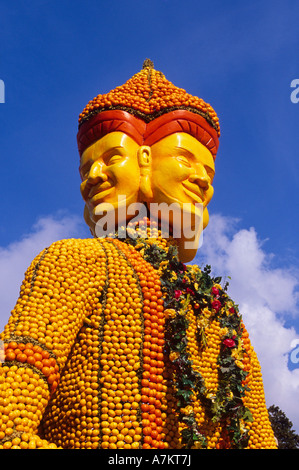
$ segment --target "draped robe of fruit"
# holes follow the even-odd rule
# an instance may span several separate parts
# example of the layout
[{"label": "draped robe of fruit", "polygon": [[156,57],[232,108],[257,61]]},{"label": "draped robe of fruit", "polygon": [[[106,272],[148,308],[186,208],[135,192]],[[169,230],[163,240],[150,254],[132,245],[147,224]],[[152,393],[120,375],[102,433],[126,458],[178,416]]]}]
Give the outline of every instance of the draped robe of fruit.
[{"label": "draped robe of fruit", "polygon": [[[190,258],[175,237],[163,238],[159,223],[146,216],[135,223],[127,218],[126,237],[111,236],[57,241],[37,255],[26,272],[19,298],[1,337],[5,347],[5,359],[1,365],[0,386],[0,449],[62,448],[67,449],[174,449],[277,448],[266,407],[260,366],[237,307],[219,278],[212,277],[210,266],[202,268],[181,261]],[[142,70],[124,85],[91,101],[79,117],[78,145],[81,158],[81,191],[86,203],[85,218],[95,236],[100,204],[109,202],[111,195],[118,196],[121,183],[126,180],[125,164],[130,168],[127,195],[130,202],[143,202],[147,204],[164,194],[165,172],[160,152],[178,139],[190,146],[188,156],[176,155],[172,174],[181,175],[188,181],[186,195],[197,184],[196,195],[203,194],[204,226],[208,223],[207,206],[212,194],[211,190],[219,133],[218,119],[212,107],[171,84],[147,60]],[[195,178],[191,171],[200,167],[204,171]],[[196,161],[197,150],[202,158]]]}]

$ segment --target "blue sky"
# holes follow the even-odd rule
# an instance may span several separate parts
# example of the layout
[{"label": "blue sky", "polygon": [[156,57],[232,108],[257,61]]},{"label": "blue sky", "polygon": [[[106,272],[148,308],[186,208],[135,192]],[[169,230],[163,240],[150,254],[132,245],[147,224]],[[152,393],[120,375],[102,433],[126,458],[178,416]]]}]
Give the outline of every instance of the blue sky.
[{"label": "blue sky", "polygon": [[[0,78],[5,84],[5,103],[0,103],[0,149],[3,177],[1,182],[0,271],[2,289],[1,330],[8,318],[12,295],[16,296],[23,273],[35,252],[60,237],[90,235],[82,219],[83,204],[79,190],[78,157],[76,139],[78,115],[90,99],[123,83],[141,69],[144,59],[149,57],[171,82],[210,102],[219,116],[221,129],[220,145],[216,162],[215,194],[210,206],[211,220],[198,261],[213,261],[213,266],[228,275],[234,274],[231,284],[232,291],[246,312],[264,372],[266,396],[287,412],[299,431],[299,413],[296,409],[295,398],[298,393],[299,369],[287,363],[288,350],[299,335],[298,282],[299,251],[298,244],[298,189],[299,185],[298,142],[299,105],[291,102],[291,81],[299,77],[298,47],[299,43],[298,21],[299,5],[297,0],[254,0],[250,2],[213,0],[208,2],[189,0],[132,0],[108,2],[100,1],[33,0],[29,3],[20,0],[13,2],[0,1]],[[251,306],[266,319],[262,329],[258,327],[259,318],[252,314]],[[274,352],[265,347],[265,338],[276,347]],[[273,357],[277,358],[277,368],[273,366]],[[287,390],[286,381],[291,384]]]}]

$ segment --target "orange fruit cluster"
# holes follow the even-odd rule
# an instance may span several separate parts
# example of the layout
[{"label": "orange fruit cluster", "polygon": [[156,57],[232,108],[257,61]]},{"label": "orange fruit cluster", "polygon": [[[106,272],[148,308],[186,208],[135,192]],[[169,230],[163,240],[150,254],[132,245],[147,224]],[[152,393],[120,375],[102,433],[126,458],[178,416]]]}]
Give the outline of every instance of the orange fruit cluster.
[{"label": "orange fruit cluster", "polygon": [[[217,360],[220,350],[221,337],[219,323],[214,320],[210,320],[211,313],[206,309],[203,314],[202,323],[203,329],[204,327],[207,346],[204,349],[199,347],[197,336],[199,325],[193,310],[189,309],[188,315],[189,325],[187,332],[188,342],[188,349],[192,363],[194,368],[198,370],[204,379],[205,386],[208,392],[208,397],[215,397],[218,387],[218,375]],[[207,448],[214,449],[219,441],[222,428],[219,423],[213,423],[203,404],[194,395],[194,410],[197,422],[200,424],[202,432],[207,437]]]},{"label": "orange fruit cluster", "polygon": [[16,361],[29,364],[37,368],[45,377],[50,387],[50,392],[54,392],[57,387],[59,379],[59,368],[54,357],[51,357],[49,352],[45,350],[39,346],[28,342],[22,343],[17,343],[15,340],[7,344],[5,356],[7,361]]},{"label": "orange fruit cluster", "polygon": [[[141,337],[142,329],[141,319],[142,305],[139,288],[132,269],[124,258],[110,242],[93,242],[95,253],[103,248],[105,252],[105,263],[99,270],[102,274],[105,286],[99,307],[86,319],[80,331],[68,365],[68,373],[63,375],[52,405],[44,418],[44,431],[48,440],[57,442],[65,448],[136,448],[140,447],[141,431],[139,416],[140,412],[140,392],[138,372],[140,368],[142,338]],[[66,415],[60,412],[67,403],[68,407]],[[76,383],[79,389],[74,390]]]},{"label": "orange fruit cluster", "polygon": [[49,391],[42,376],[35,371],[31,367],[24,365],[19,365],[17,361],[12,365],[8,363],[8,365],[4,364],[1,368],[0,383],[0,449],[13,449],[58,448],[54,443],[49,443],[37,434],[37,429],[42,417],[50,396]]},{"label": "orange fruit cluster", "polygon": [[269,419],[268,412],[266,407],[265,396],[262,377],[261,368],[256,354],[251,344],[248,333],[244,327],[243,341],[244,347],[247,353],[243,361],[244,367],[248,372],[245,382],[249,390],[245,392],[244,403],[251,411],[253,418],[252,422],[248,423],[249,431],[249,439],[248,446],[250,449],[277,448],[273,438],[273,433]]},{"label": "orange fruit cluster", "polygon": [[207,103],[202,99],[187,93],[185,90],[176,86],[166,79],[163,73],[155,70],[152,63],[148,60],[144,62],[142,70],[131,77],[127,82],[105,94],[101,94],[93,98],[86,106],[79,116],[79,125],[86,120],[100,111],[112,109],[123,109],[133,113],[145,120],[152,119],[164,112],[170,111],[174,109],[188,109],[196,113],[197,112],[207,118],[212,126],[217,130],[219,136],[220,132],[219,120],[216,113],[210,104]]},{"label": "orange fruit cluster", "polygon": [[[194,393],[188,406],[184,408],[179,404],[175,363],[180,353],[167,350],[167,318],[174,313],[165,307],[164,292],[161,277],[162,269],[169,269],[165,257],[159,266],[149,263],[138,239],[134,247],[117,239],[77,239],[57,241],[40,254],[32,263],[26,273],[19,298],[1,338],[5,345],[5,361],[0,366],[0,448],[7,449],[49,448],[96,449],[178,449],[182,447],[182,434],[188,427],[180,418],[194,415],[198,427],[207,440],[207,448],[230,448],[230,442],[226,430],[227,422],[213,421],[198,394]],[[219,388],[217,360],[224,333],[212,311],[203,309],[200,318],[190,304],[187,315],[186,346],[192,369],[201,374],[210,400]],[[275,444],[264,401],[260,368],[245,330],[243,341],[247,353],[239,364],[249,372],[245,382],[251,389],[243,399],[255,419],[249,425],[249,448],[273,448]],[[167,253],[170,248],[164,239],[149,239],[146,246]],[[199,347],[198,331],[204,331],[206,343],[204,347]],[[194,448],[201,446],[195,442]]]},{"label": "orange fruit cluster", "polygon": [[137,252],[117,241],[113,242],[123,250],[135,271],[138,277],[143,299],[143,326],[142,367],[142,373],[140,385],[140,400],[141,418],[143,438],[142,443],[142,448],[158,448],[163,449],[167,446],[163,438],[165,435],[163,423],[163,407],[162,403],[165,393],[165,387],[163,383],[164,361],[164,324],[165,324],[163,303],[160,280],[153,267],[148,264]]}]

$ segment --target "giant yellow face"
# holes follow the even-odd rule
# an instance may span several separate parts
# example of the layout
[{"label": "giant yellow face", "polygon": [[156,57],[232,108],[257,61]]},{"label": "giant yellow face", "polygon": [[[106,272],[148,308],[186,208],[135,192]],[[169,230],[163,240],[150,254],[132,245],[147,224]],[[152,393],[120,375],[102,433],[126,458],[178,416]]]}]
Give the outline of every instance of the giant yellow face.
[{"label": "giant yellow face", "polygon": [[[168,206],[176,204],[186,216],[190,216],[191,229],[195,227],[195,216],[201,215],[201,229],[205,228],[209,221],[207,206],[213,195],[213,190],[212,183],[215,171],[214,160],[209,150],[195,138],[188,134],[179,132],[168,136],[162,139],[151,147],[152,167],[152,172],[151,177],[152,185],[153,201],[160,204],[165,202]],[[179,236],[181,247],[181,256],[183,256],[183,245],[186,241],[186,236],[181,232]],[[186,261],[192,259],[196,250],[190,250],[189,253],[185,252],[184,257]],[[173,215],[172,223],[175,225],[182,214]],[[197,243],[199,239],[200,233],[197,233]],[[184,223],[181,218],[179,223]]]},{"label": "giant yellow face", "polygon": [[96,223],[101,219],[103,209],[114,209],[116,220],[122,206],[126,207],[131,204],[137,202],[140,183],[140,169],[137,158],[138,144],[131,138],[127,135],[121,132],[111,132],[103,137],[86,149],[82,155],[80,165],[80,173],[82,180],[80,189],[83,198],[86,203],[85,210],[85,219],[92,230]]},{"label": "giant yellow face", "polygon": [[[81,191],[83,198],[86,203],[84,215],[86,221],[94,235],[99,236],[96,229],[103,220],[105,214],[110,213],[113,218],[114,228],[120,225],[124,225],[136,214],[128,207],[138,203],[146,203],[151,214],[162,221],[166,212],[170,230],[179,226],[180,232],[173,236],[178,239],[179,254],[182,261],[186,262],[194,258],[198,245],[198,241],[203,228],[208,224],[208,215],[207,206],[213,195],[214,160],[209,150],[196,139],[187,133],[176,133],[166,137],[151,146],[139,146],[131,137],[121,132],[112,132],[103,137],[86,149],[81,158],[80,167],[80,172],[82,180]],[[190,232],[186,231],[186,216],[190,216],[189,222]],[[186,240],[196,242],[186,250]],[[200,231],[196,220],[201,219]],[[172,212],[172,206],[176,205],[177,209]],[[161,207],[164,203],[164,208],[161,213]],[[159,207],[157,211],[155,205]]]},{"label": "giant yellow face", "polygon": [[[175,133],[159,141],[151,147],[152,163],[152,181],[153,201],[158,202],[164,202],[171,204],[175,202],[181,205],[185,203],[193,204],[198,203],[202,204],[207,215],[207,206],[213,195],[213,190],[212,183],[215,172],[214,160],[209,150],[195,138],[188,134],[184,133]],[[207,225],[208,217],[205,216],[204,228]]]}]

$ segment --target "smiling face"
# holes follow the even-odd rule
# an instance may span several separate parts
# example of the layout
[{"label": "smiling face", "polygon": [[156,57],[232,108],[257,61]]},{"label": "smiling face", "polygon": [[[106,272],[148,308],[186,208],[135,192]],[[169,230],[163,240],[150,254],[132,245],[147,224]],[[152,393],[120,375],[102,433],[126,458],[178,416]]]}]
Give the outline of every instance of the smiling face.
[{"label": "smiling face", "polygon": [[215,171],[214,160],[209,150],[195,138],[186,133],[178,132],[163,138],[151,147],[152,165],[152,200],[160,205],[165,204],[169,207],[175,207],[174,211],[158,212],[154,214],[160,220],[167,219],[177,241],[180,259],[187,262],[193,259],[199,246],[202,230],[207,226],[209,219],[207,207],[213,195],[212,183]]},{"label": "smiling face", "polygon": [[[146,203],[151,215],[162,222],[167,221],[168,225],[179,246],[179,253],[181,260],[185,262],[193,259],[198,247],[199,238],[203,228],[208,224],[208,215],[207,206],[213,195],[214,160],[209,150],[196,139],[189,134],[181,132],[169,135],[151,146],[139,146],[131,137],[121,132],[111,132],[100,139],[86,149],[82,155],[80,164],[81,184],[81,193],[86,204],[84,215],[93,235],[100,236],[96,228],[103,227],[104,219],[108,212],[113,218],[113,228],[116,229],[126,224],[136,214],[127,210],[129,206],[141,202]],[[186,239],[192,244],[191,248],[186,249]],[[107,230],[106,235],[111,232]]]},{"label": "smiling face", "polygon": [[121,132],[111,132],[103,137],[86,149],[82,155],[80,165],[80,173],[82,181],[80,189],[83,198],[86,204],[85,209],[85,219],[90,227],[94,226],[101,217],[100,212],[107,204],[115,209],[116,221],[120,206],[125,206],[137,202],[140,182],[140,170],[137,157],[138,145],[134,140],[127,135]]},{"label": "smiling face", "polygon": [[152,182],[153,200],[159,202],[165,202],[169,204],[178,203],[181,207],[185,202],[194,205],[196,202],[202,204],[204,212],[204,229],[208,222],[208,217],[207,206],[213,195],[213,190],[212,183],[215,172],[214,160],[209,150],[195,138],[188,134],[184,133],[175,133],[165,138],[153,145],[151,149],[152,157]]}]

